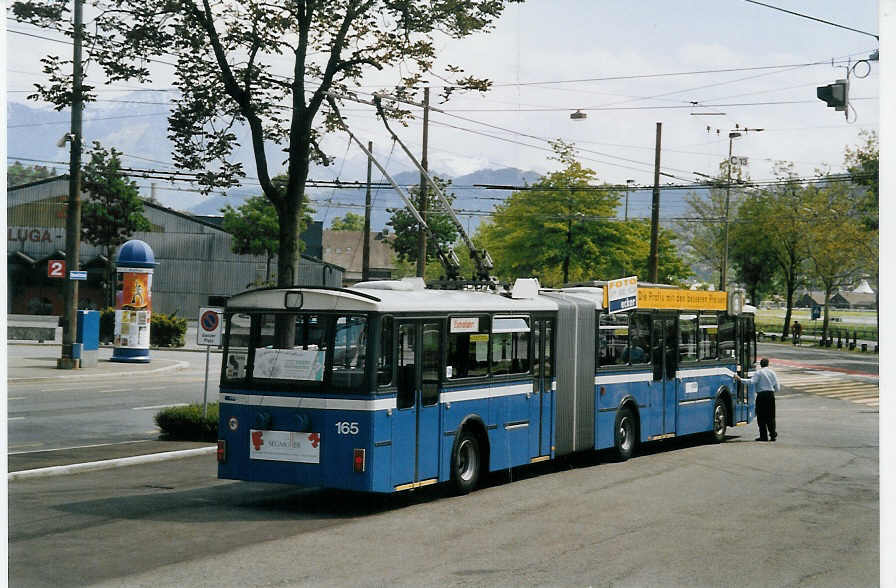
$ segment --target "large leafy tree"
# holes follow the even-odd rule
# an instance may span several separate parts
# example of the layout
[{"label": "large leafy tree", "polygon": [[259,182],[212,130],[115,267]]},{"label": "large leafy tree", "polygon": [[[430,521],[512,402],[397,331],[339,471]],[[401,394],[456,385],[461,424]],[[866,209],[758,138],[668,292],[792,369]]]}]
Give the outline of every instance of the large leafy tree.
[{"label": "large leafy tree", "polygon": [[[174,84],[179,90],[169,120],[169,137],[175,145],[174,161],[181,169],[195,171],[204,189],[235,186],[247,171],[233,156],[241,130],[248,133],[254,156],[254,175],[277,212],[279,223],[277,281],[283,287],[295,284],[300,256],[299,229],[306,183],[311,162],[330,163],[320,141],[324,133],[340,125],[335,106],[354,91],[370,70],[391,69],[401,73],[395,93],[414,98],[426,72],[434,70],[437,44],[448,38],[460,39],[489,28],[510,0],[251,0],[215,3],[210,0],[87,0],[96,16],[82,31],[87,63],[99,65],[108,81],[150,82],[149,59],[174,63]],[[17,20],[70,33],[68,0],[18,0],[11,5]],[[44,59],[47,82],[39,85],[34,96],[63,108],[73,103],[68,61],[53,55]],[[458,66],[445,66],[456,81],[444,94],[460,88],[488,89],[489,81],[461,75]],[[277,346],[291,344],[293,327],[284,320],[277,324]],[[271,170],[285,165],[288,179],[284,186],[273,182]],[[408,115],[393,103],[385,105],[390,116]],[[94,98],[91,82],[83,85],[87,100]]]},{"label": "large leafy tree", "polygon": [[759,193],[751,193],[741,202],[736,215],[732,220],[730,227],[729,252],[729,261],[737,276],[739,282],[744,285],[751,303],[758,306],[761,299],[772,291],[780,268],[776,261],[774,247],[769,235],[767,222],[775,212],[772,200]]},{"label": "large leafy tree", "polygon": [[784,287],[786,308],[782,334],[782,339],[788,336],[793,305],[793,300],[796,289],[805,279],[805,265],[807,261],[810,245],[807,230],[812,221],[811,214],[805,204],[807,187],[800,182],[792,163],[778,162],[775,167],[776,184],[759,192],[756,207],[749,210],[756,210],[756,218],[743,218],[742,222],[756,224],[755,238],[762,240],[760,247],[768,248],[767,252],[777,267],[778,276]]},{"label": "large leafy tree", "polygon": [[98,142],[94,142],[82,174],[82,184],[87,198],[82,206],[81,223],[82,239],[96,246],[102,247],[106,258],[105,294],[107,306],[114,304],[113,255],[116,248],[127,240],[134,232],[151,230],[151,224],[143,215],[143,205],[136,183],[121,173],[120,152],[113,148],[107,150]]},{"label": "large leafy tree", "polygon": [[[88,0],[96,17],[82,32],[87,61],[103,69],[106,81],[150,81],[149,60],[158,59],[174,64],[174,85],[180,90],[169,118],[169,137],[175,145],[174,161],[181,169],[196,171],[204,189],[235,186],[247,171],[233,156],[240,130],[248,130],[254,156],[254,173],[277,212],[279,223],[278,285],[287,286],[295,283],[299,259],[299,224],[310,163],[330,161],[321,144],[321,135],[338,123],[328,101],[351,95],[368,71],[394,68],[402,74],[396,92],[410,97],[435,64],[437,41],[448,37],[458,39],[488,29],[510,0],[371,0],[248,0],[240,2],[212,2],[208,0]],[[11,5],[17,20],[70,33],[68,0],[20,0]],[[64,108],[73,102],[68,60],[49,55],[44,61],[48,82],[39,85],[34,96]],[[486,89],[489,82],[469,76],[455,80],[446,94],[458,88]],[[271,153],[285,153],[288,182],[282,186],[272,181],[271,169],[285,164]],[[93,98],[93,85],[84,84],[87,101]],[[394,106],[386,111],[395,116],[408,114]],[[457,79],[462,69],[446,66]]]},{"label": "large leafy tree", "polygon": [[867,270],[867,259],[863,250],[855,246],[867,234],[862,218],[850,213],[855,201],[848,183],[833,179],[828,183],[810,186],[805,191],[804,207],[810,212],[812,222],[807,224],[806,232],[809,243],[807,255],[810,261],[810,275],[822,285],[824,296],[823,338],[827,338],[829,331],[829,302],[831,297],[840,288],[850,284]]},{"label": "large leafy tree", "polygon": [[[519,277],[537,277],[544,285],[557,285],[579,281],[614,278],[631,275],[646,276],[650,241],[650,227],[647,221],[620,222],[615,217],[619,199],[618,192],[604,186],[596,185],[596,172],[583,166],[575,160],[573,147],[558,141],[554,145],[555,159],[561,163],[562,169],[544,176],[529,189],[512,193],[505,202],[497,207],[490,222],[480,226],[478,237],[493,256],[499,276],[507,281]],[[674,244],[675,237],[669,230],[662,230],[658,244],[659,280],[669,282],[680,282],[691,273],[680,257]]]}]

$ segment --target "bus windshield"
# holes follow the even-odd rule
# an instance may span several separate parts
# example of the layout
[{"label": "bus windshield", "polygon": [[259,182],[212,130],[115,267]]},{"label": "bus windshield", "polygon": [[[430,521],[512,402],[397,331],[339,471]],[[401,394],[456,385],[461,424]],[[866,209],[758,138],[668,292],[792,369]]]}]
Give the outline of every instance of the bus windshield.
[{"label": "bus windshield", "polygon": [[[365,380],[367,358],[368,324],[367,317],[362,315],[339,315],[308,312],[283,314],[258,312],[234,314],[228,317],[228,330],[225,338],[226,354],[223,382],[258,389],[283,387],[309,389],[360,392]],[[286,322],[294,323],[294,334],[290,345],[277,345],[276,324]]]}]

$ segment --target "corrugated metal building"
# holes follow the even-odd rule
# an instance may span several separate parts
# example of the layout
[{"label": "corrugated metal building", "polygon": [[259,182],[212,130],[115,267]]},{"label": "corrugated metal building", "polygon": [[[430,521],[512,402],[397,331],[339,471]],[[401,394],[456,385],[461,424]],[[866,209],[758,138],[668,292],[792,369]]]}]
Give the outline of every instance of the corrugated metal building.
[{"label": "corrugated metal building", "polygon": [[[153,226],[152,231],[134,233],[131,238],[143,240],[152,248],[158,265],[154,273],[152,288],[153,309],[158,312],[188,317],[195,315],[199,307],[207,305],[210,296],[228,296],[251,287],[265,277],[266,260],[264,256],[238,255],[231,252],[232,236],[213,223],[145,201],[143,214]],[[7,189],[8,259],[8,312],[15,314],[63,314],[63,280],[47,277],[47,262],[52,259],[65,259],[65,209],[68,191],[68,176],[59,176]],[[101,248],[81,242],[81,268],[88,270],[88,280],[79,285],[79,308],[98,308],[103,305],[102,284],[105,259]],[[342,286],[343,268],[303,255],[296,284],[320,286]],[[276,260],[272,260],[272,269],[276,268]],[[320,223],[314,226],[320,232]]]}]

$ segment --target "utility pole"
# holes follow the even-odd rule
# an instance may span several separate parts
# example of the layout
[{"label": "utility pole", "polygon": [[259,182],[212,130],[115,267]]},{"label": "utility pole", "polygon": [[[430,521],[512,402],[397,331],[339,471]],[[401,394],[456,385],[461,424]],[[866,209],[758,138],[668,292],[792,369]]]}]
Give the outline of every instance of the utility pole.
[{"label": "utility pole", "polygon": [[[424,87],[423,115],[423,129],[422,150],[421,167],[428,170],[428,131],[429,109],[429,87]],[[423,278],[425,272],[426,250],[426,234],[421,226],[418,230],[417,258],[416,275]],[[427,199],[427,195],[428,189],[426,176],[421,172],[420,179],[420,193],[418,210],[421,217],[426,221]]]},{"label": "utility pole", "polygon": [[[83,28],[82,0],[74,0],[73,69],[72,112],[71,110],[69,190],[66,219],[66,271],[79,271],[81,217],[81,203],[80,198],[81,178],[82,126],[83,101],[82,96],[82,44]],[[80,367],[80,361],[73,356],[73,349],[76,337],[78,301],[78,281],[70,279],[66,275],[65,280],[64,299],[63,342],[61,356],[57,363],[57,369],[72,369]]]},{"label": "utility pole", "polygon": [[625,221],[628,222],[629,200],[629,192],[630,188],[635,181],[632,179],[626,179],[626,186],[625,209]]},{"label": "utility pole", "polygon": [[[367,181],[365,201],[365,213],[363,235],[362,272],[362,281],[368,281],[370,277],[370,244],[369,240],[371,217],[371,186],[372,160],[368,156],[367,169]],[[368,152],[372,152],[372,141],[368,141]]]},{"label": "utility pole", "polygon": [[661,134],[662,122],[656,122],[655,158],[654,183],[652,202],[651,228],[650,239],[650,251],[648,261],[648,268],[649,272],[648,281],[654,283],[658,283],[658,241],[660,197],[659,179],[660,173]]},{"label": "utility pole", "polygon": [[720,277],[719,291],[725,291],[727,283],[727,272],[729,241],[729,223],[730,201],[731,174],[732,164],[733,139],[742,136],[740,132],[733,131],[728,133],[729,139],[729,153],[727,165],[727,175],[725,205],[724,216],[723,235],[723,242],[724,240]]}]

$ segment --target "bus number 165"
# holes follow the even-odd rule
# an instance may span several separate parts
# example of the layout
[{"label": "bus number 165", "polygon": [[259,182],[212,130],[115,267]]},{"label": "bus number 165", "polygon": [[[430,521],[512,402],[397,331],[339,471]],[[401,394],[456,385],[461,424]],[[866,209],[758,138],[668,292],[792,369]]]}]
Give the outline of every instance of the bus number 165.
[{"label": "bus number 165", "polygon": [[335,424],[337,429],[337,433],[341,435],[357,435],[359,432],[359,426],[357,422],[338,422]]}]

